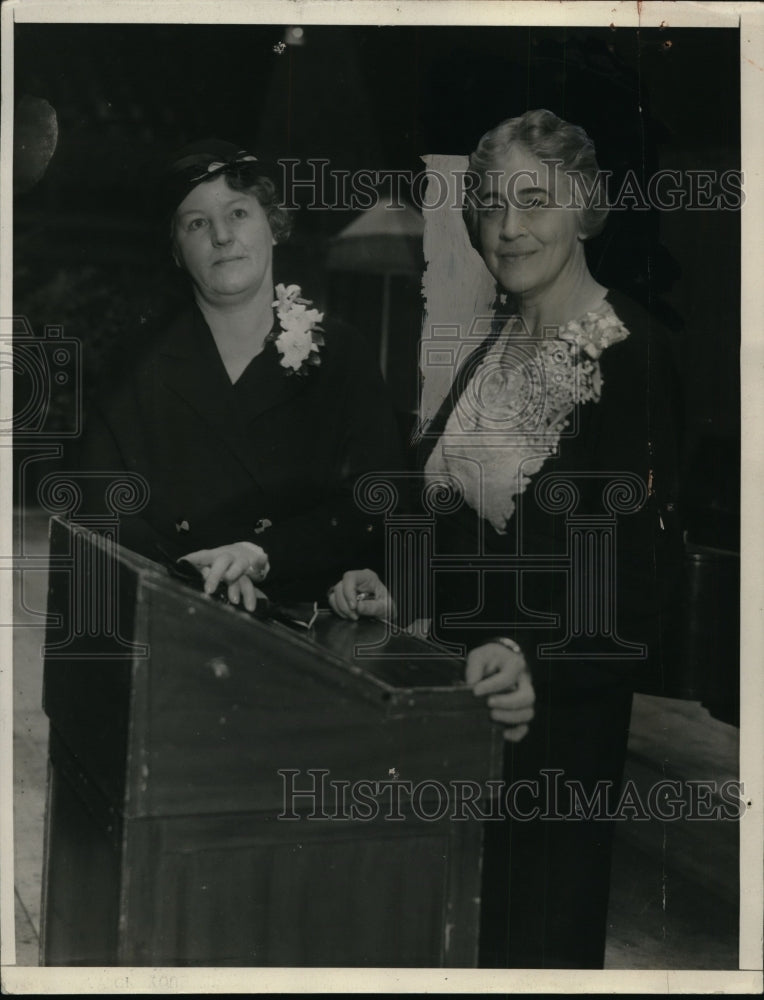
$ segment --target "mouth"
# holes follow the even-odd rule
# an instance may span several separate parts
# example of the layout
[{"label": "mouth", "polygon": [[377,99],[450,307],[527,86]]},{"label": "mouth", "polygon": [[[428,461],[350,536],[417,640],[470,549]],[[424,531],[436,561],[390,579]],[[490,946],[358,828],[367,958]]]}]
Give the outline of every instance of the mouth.
[{"label": "mouth", "polygon": [[497,255],[500,259],[512,261],[517,261],[522,260],[532,255],[537,251],[534,250],[529,250],[525,251],[508,251]]},{"label": "mouth", "polygon": [[214,262],[213,266],[217,266],[223,264],[230,263],[246,259],[242,256],[231,256],[233,257],[220,258]]}]

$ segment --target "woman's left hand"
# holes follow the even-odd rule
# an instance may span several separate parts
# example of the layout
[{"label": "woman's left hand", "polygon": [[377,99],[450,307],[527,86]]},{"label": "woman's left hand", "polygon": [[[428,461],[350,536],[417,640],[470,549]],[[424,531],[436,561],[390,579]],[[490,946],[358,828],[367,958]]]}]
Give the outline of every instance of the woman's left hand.
[{"label": "woman's left hand", "polygon": [[390,620],[395,617],[395,605],[387,589],[375,572],[369,569],[347,571],[339,582],[329,589],[327,596],[330,607],[334,613],[343,618],[356,621],[361,617],[373,617]]},{"label": "woman's left hand", "polygon": [[489,642],[470,651],[467,658],[466,682],[472,686],[475,696],[486,696],[491,718],[505,726],[504,738],[516,743],[527,734],[534,712],[535,694],[529,671],[522,653],[514,651],[501,643]]},{"label": "woman's left hand", "polygon": [[221,582],[228,584],[228,598],[234,605],[242,602],[248,611],[254,611],[258,595],[263,596],[253,584],[265,579],[270,568],[267,555],[261,547],[249,542],[242,541],[211,549],[199,550],[182,558],[198,568],[205,580],[204,591],[208,594],[214,594]]}]

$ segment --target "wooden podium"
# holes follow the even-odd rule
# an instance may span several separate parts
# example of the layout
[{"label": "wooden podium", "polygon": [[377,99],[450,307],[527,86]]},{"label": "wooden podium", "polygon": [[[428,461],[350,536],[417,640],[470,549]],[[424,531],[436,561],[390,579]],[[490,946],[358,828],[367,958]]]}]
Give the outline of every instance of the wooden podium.
[{"label": "wooden podium", "polygon": [[43,703],[51,724],[41,951],[46,965],[259,966],[473,966],[477,964],[482,836],[474,788],[500,776],[501,732],[463,682],[463,662],[407,635],[391,635],[381,622],[348,623],[324,613],[309,632],[255,617],[205,597],[152,563],[83,528],[51,520],[51,564]]}]

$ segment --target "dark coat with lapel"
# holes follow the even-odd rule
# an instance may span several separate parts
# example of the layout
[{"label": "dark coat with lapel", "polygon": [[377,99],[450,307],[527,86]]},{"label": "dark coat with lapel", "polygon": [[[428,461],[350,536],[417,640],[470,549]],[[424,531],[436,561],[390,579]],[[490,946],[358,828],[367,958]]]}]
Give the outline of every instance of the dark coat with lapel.
[{"label": "dark coat with lapel", "polygon": [[[336,323],[324,322],[325,343],[320,352],[321,364],[310,368],[305,375],[287,374],[271,341],[232,386],[202,313],[194,306],[162,333],[130,347],[130,359],[107,381],[90,408],[78,461],[83,470],[133,471],[144,476],[151,492],[147,507],[135,516],[122,517],[120,542],[152,558],[165,561],[201,549],[246,539],[264,547],[272,566],[266,588],[273,599],[317,599],[347,569],[371,563],[381,570],[381,526],[353,502],[353,485],[362,473],[400,468],[397,425],[379,370],[358,335]],[[97,508],[100,499],[93,494],[88,503]]]}]

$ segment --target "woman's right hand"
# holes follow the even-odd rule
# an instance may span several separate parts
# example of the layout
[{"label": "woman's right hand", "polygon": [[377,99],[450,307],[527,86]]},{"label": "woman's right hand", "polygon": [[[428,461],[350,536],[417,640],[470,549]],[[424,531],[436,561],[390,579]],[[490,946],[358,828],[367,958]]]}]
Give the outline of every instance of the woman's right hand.
[{"label": "woman's right hand", "polygon": [[186,555],[182,558],[196,567],[205,580],[204,591],[208,594],[214,594],[221,582],[227,584],[228,600],[237,605],[242,602],[248,611],[254,611],[258,597],[266,596],[253,585],[265,579],[270,568],[267,554],[261,547],[245,540],[211,549],[199,550]]},{"label": "woman's right hand", "polygon": [[395,617],[395,605],[387,589],[375,572],[369,569],[347,571],[340,581],[331,588],[328,593],[329,605],[334,613],[345,619],[357,620],[361,617],[372,617],[390,620]]},{"label": "woman's right hand", "polygon": [[511,742],[519,742],[528,732],[530,723],[534,716],[535,694],[531,676],[524,657],[519,648],[511,649],[496,641],[491,641],[469,651],[467,659],[465,681],[472,687],[475,696],[485,696],[492,720],[504,724],[504,738]]}]

